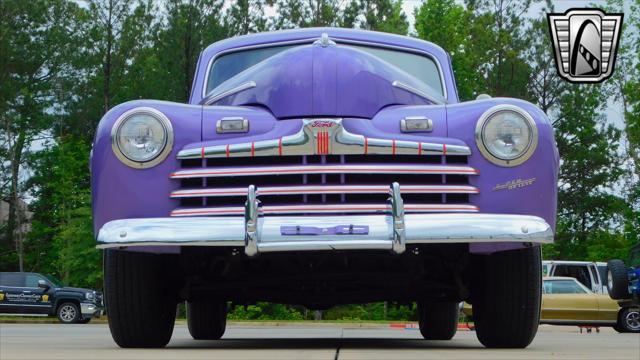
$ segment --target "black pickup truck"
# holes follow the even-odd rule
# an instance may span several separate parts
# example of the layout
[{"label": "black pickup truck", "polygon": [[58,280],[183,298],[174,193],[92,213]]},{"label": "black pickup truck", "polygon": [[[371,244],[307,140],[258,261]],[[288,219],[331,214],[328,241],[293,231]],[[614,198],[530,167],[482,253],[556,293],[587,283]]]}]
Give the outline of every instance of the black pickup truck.
[{"label": "black pickup truck", "polygon": [[37,273],[21,272],[0,272],[0,313],[7,314],[42,315],[56,315],[61,323],[87,323],[94,317],[100,316],[104,310],[102,293],[88,289],[69,287],[64,286],[61,282],[52,276],[45,276]]}]

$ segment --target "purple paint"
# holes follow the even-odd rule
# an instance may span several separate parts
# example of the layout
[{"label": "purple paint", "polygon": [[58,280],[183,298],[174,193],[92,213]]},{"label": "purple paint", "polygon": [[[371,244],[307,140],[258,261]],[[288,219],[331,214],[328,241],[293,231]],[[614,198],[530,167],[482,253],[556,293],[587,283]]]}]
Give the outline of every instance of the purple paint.
[{"label": "purple paint", "polygon": [[[477,206],[482,213],[538,215],[555,228],[558,166],[559,158],[550,123],[543,112],[535,106],[522,100],[499,98],[459,103],[449,57],[442,49],[434,44],[412,38],[380,33],[346,29],[314,28],[241,36],[215,43],[204,50],[199,60],[189,104],[147,100],[131,101],[114,107],[101,120],[96,133],[91,164],[94,229],[96,233],[105,223],[116,219],[166,217],[181,204],[179,200],[168,198],[171,191],[181,188],[181,181],[169,179],[170,174],[182,167],[175,154],[181,150],[217,145],[276,139],[299,132],[304,117],[341,117],[348,132],[374,138],[427,142],[449,145],[465,145],[471,148],[468,165],[479,170],[479,176],[469,176],[469,184],[481,189],[479,193],[469,195],[469,204]],[[486,160],[477,148],[474,136],[476,123],[483,112],[498,104],[513,104],[527,111],[537,123],[539,137],[538,146],[532,157],[522,165],[508,168],[495,165]],[[164,113],[171,121],[175,137],[172,151],[165,161],[154,167],[142,170],[130,168],[117,159],[111,148],[111,130],[118,117],[126,111],[141,106],[152,107]],[[326,32],[335,42],[346,41],[388,46],[427,53],[441,64],[448,105],[433,105],[427,100],[391,85],[395,79],[416,87],[422,86],[413,77],[364,52],[339,46],[319,47],[310,44]],[[210,62],[217,54],[245,47],[286,41],[307,41],[300,46],[259,64],[237,81],[254,80],[258,86],[223,99],[214,106],[202,106],[204,84]],[[399,120],[408,116],[426,116],[433,121],[433,131],[421,133],[402,133]],[[250,127],[247,133],[216,133],[216,121],[230,116],[250,119]],[[494,190],[495,186],[512,180],[535,178],[535,182],[529,186],[512,190]],[[501,244],[474,244],[469,247],[472,252],[485,253],[512,248]],[[211,159],[201,164],[214,164],[217,160]],[[337,182],[348,184],[343,175]],[[445,194],[439,202],[449,200]],[[347,201],[342,194],[339,202]],[[301,178],[300,185],[309,180]]]}]

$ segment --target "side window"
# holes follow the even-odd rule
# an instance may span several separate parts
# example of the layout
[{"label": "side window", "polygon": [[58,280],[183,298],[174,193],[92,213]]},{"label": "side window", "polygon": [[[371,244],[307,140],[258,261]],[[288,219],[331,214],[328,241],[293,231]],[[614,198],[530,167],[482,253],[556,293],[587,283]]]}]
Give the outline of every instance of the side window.
[{"label": "side window", "polygon": [[25,287],[34,287],[32,288],[38,287],[38,281],[41,280],[45,280],[41,276],[33,274],[27,274],[25,277]]},{"label": "side window", "polygon": [[572,280],[554,280],[552,281],[546,281],[544,285],[545,293],[550,294],[584,294],[587,292],[578,284]]},{"label": "side window", "polygon": [[587,265],[556,265],[556,267],[553,276],[571,277],[577,279],[581,283],[587,287],[587,288],[592,289],[592,283],[590,274]]},{"label": "side window", "polygon": [[13,287],[24,287],[24,275],[22,274],[10,273],[3,273],[5,274],[0,274],[0,286]]}]

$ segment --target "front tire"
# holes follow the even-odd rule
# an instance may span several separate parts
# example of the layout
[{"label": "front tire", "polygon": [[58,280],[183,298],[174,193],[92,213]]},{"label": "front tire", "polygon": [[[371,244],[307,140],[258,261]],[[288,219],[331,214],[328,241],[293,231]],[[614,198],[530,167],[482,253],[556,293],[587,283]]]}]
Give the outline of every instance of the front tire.
[{"label": "front tire", "polygon": [[607,275],[607,288],[611,298],[617,300],[626,299],[630,297],[628,286],[628,271],[622,260],[616,259],[608,260],[607,266],[608,270]]},{"label": "front tire", "polygon": [[160,255],[112,250],[105,251],[104,265],[106,305],[110,329],[113,339],[122,348],[153,348],[164,347],[169,341],[172,335],[176,313],[177,297],[177,288],[172,280],[170,255]]},{"label": "front tire", "polygon": [[472,285],[473,312],[476,332],[478,339],[486,348],[525,348],[530,344],[537,332],[540,314],[542,273],[540,247],[527,248],[494,253],[490,255],[474,255],[474,272],[476,276]]},{"label": "front tire", "polygon": [[227,309],[226,302],[220,301],[209,302],[199,301],[187,302],[187,312],[188,328],[191,335],[195,340],[219,340],[223,335],[226,328],[226,319]]},{"label": "front tire", "polygon": [[60,305],[57,310],[57,316],[60,322],[64,324],[69,324],[76,323],[80,321],[81,315],[79,307],[75,303],[71,302],[65,302]]},{"label": "front tire", "polygon": [[459,304],[456,302],[432,302],[428,303],[418,302],[419,322],[419,326],[422,336],[427,340],[451,340],[456,333],[459,315]]},{"label": "front tire", "polygon": [[615,327],[618,332],[633,333],[640,333],[640,308],[624,308],[619,313],[617,326]]}]

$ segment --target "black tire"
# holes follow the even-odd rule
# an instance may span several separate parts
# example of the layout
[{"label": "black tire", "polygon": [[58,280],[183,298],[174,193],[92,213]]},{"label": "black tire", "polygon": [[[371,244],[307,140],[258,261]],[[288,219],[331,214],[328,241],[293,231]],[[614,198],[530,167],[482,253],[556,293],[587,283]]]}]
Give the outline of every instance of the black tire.
[{"label": "black tire", "polygon": [[220,301],[209,302],[201,301],[187,302],[187,314],[188,328],[191,335],[195,340],[219,340],[223,335],[226,328],[226,321],[227,309],[226,302]]},{"label": "black tire", "polygon": [[633,333],[640,333],[640,308],[630,308],[628,307],[621,310],[618,317],[618,323],[614,327],[618,332]]},{"label": "black tire", "polygon": [[455,302],[427,302],[429,303],[418,302],[419,320],[419,329],[424,339],[429,340],[451,340],[456,333],[457,329],[459,314],[459,303]]},{"label": "black tire", "polygon": [[112,250],[107,250],[104,257],[105,291],[105,298],[110,331],[114,340],[121,348],[153,348],[164,347],[169,341],[172,335],[176,315],[177,295],[177,287],[171,275],[171,255],[160,255]]},{"label": "black tire", "polygon": [[489,255],[474,255],[473,260],[474,279],[472,286],[473,314],[476,333],[478,340],[487,348],[524,348],[528,346],[536,335],[540,317],[542,272],[541,265],[541,255],[539,246],[530,248],[500,252]]},{"label": "black tire", "polygon": [[59,321],[64,324],[71,324],[79,322],[81,318],[81,313],[78,305],[72,302],[64,302],[57,307],[56,314]]},{"label": "black tire", "polygon": [[626,299],[630,297],[628,286],[628,271],[623,261],[618,259],[608,260],[607,266],[608,270],[607,275],[607,288],[611,298],[617,300]]}]

